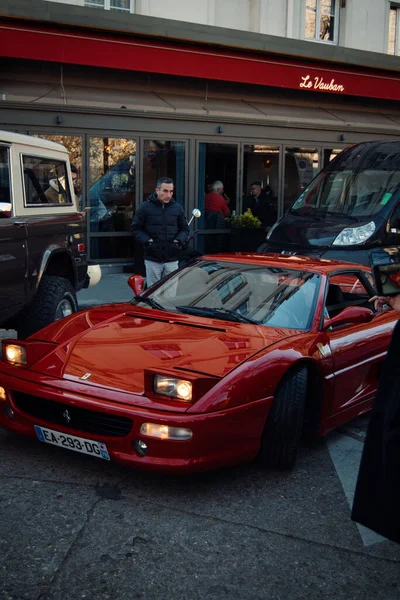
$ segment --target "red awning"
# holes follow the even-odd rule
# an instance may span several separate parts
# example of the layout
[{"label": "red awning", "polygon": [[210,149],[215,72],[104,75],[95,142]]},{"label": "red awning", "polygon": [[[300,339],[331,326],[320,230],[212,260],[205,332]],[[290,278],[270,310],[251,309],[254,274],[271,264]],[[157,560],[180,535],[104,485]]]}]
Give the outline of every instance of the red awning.
[{"label": "red awning", "polygon": [[33,24],[19,25],[0,20],[1,56],[23,59],[37,60],[156,73],[253,84],[302,90],[306,92],[315,91],[337,95],[346,95],[396,100],[400,99],[400,75],[386,73],[382,71],[340,67],[320,66],[315,62],[286,57],[271,57],[252,51],[216,49],[204,46],[142,39],[134,36],[98,33],[91,30],[51,27]]}]

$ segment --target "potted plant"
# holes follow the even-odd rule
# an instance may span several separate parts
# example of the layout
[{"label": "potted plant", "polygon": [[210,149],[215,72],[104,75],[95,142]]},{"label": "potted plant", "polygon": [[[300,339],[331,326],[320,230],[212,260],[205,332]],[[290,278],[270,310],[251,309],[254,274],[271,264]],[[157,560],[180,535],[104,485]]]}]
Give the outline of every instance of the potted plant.
[{"label": "potted plant", "polygon": [[253,252],[257,251],[257,249],[265,240],[266,231],[261,225],[261,222],[259,218],[252,214],[251,209],[247,209],[245,213],[238,215],[232,215],[229,221],[231,228],[231,251]]}]

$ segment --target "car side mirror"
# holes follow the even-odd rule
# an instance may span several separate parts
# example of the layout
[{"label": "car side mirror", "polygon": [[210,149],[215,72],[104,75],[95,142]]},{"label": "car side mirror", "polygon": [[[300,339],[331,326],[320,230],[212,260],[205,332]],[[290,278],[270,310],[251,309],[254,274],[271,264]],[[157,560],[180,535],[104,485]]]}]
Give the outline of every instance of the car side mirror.
[{"label": "car side mirror", "polygon": [[192,212],[192,216],[188,223],[189,226],[193,220],[193,218],[199,218],[201,216],[201,212],[198,208],[194,208]]},{"label": "car side mirror", "polygon": [[142,292],[144,288],[144,280],[143,276],[135,274],[135,275],[130,276],[128,280],[128,285],[130,286],[134,293],[137,298]]},{"label": "car side mirror", "polygon": [[0,218],[7,218],[11,217],[11,210],[12,208],[11,203],[5,202],[0,202]]},{"label": "car side mirror", "polygon": [[371,321],[374,315],[373,311],[369,308],[356,306],[345,307],[339,314],[332,318],[324,318],[323,329],[334,328],[342,325],[349,324],[359,324],[366,323]]}]

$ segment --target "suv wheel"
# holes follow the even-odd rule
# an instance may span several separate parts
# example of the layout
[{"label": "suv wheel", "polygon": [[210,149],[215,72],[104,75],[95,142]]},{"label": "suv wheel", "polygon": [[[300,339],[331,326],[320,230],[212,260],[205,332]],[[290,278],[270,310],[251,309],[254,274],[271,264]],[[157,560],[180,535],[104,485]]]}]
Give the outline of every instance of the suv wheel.
[{"label": "suv wheel", "polygon": [[35,297],[26,311],[20,316],[17,331],[19,338],[24,338],[34,333],[40,329],[53,322],[71,314],[77,311],[77,301],[75,291],[70,281],[64,277],[44,275],[42,279]]}]

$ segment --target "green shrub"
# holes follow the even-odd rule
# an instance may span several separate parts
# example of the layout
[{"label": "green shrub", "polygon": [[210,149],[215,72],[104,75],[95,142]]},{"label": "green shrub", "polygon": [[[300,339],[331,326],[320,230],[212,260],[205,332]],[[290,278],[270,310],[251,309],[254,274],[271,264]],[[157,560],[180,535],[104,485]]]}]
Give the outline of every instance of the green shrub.
[{"label": "green shrub", "polygon": [[246,212],[240,215],[230,217],[230,223],[232,228],[261,228],[261,222],[259,218],[253,215],[250,207]]}]

